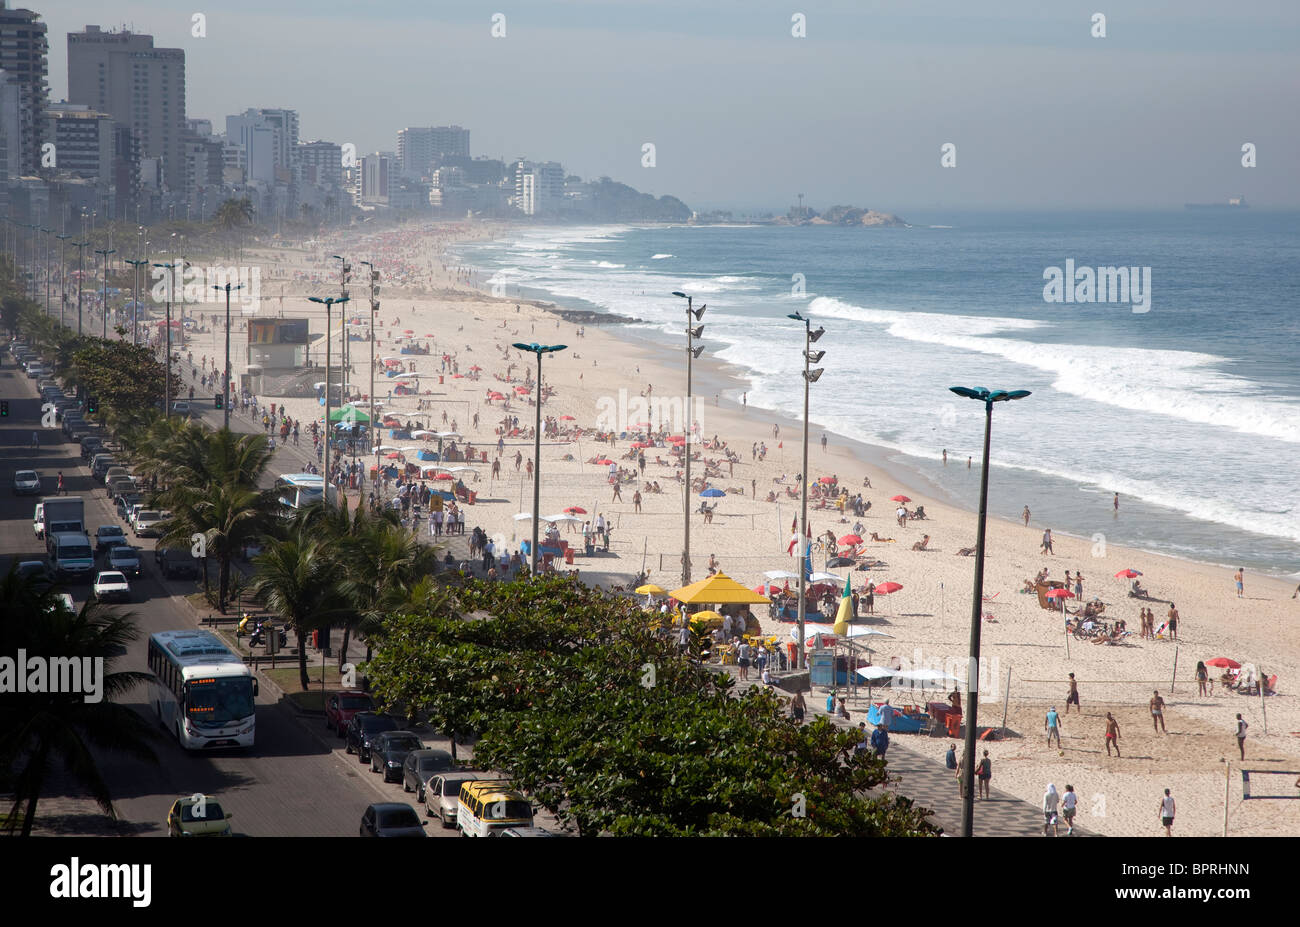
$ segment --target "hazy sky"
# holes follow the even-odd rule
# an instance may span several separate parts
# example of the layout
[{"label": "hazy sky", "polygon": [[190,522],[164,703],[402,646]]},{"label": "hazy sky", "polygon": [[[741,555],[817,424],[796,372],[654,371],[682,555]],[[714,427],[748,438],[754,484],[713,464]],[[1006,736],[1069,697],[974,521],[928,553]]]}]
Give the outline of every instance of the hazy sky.
[{"label": "hazy sky", "polygon": [[[109,21],[100,1],[31,2],[49,24],[51,98],[67,94],[66,34],[90,23],[152,33],[157,45],[187,50],[188,116],[207,118],[222,132],[225,116],[257,105],[298,109],[302,138],[355,143],[359,152],[396,148],[396,131],[408,125],[458,124],[472,130],[472,154],[559,161],[582,177],[609,176],[655,194],[673,193],[695,208],[786,208],[800,191],[815,209],[844,202],[902,213],[921,207],[1172,207],[1242,193],[1256,206],[1300,207],[1300,0],[1089,0],[925,0],[369,0],[124,0]],[[206,39],[190,35],[193,13],[206,13]],[[940,167],[941,145],[956,145],[956,168]],[[1106,38],[1091,37],[1093,13],[1106,13]],[[656,145],[656,167],[642,167],[642,144]],[[1257,167],[1243,168],[1241,147],[1256,145]],[[795,13],[805,14],[807,38],[790,35]],[[505,37],[490,35],[495,13],[505,15]]]}]

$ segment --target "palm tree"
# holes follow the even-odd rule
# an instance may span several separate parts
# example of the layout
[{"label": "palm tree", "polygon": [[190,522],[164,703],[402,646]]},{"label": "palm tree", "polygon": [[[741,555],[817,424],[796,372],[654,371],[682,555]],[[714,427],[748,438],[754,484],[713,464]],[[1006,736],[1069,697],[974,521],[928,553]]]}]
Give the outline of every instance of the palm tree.
[{"label": "palm tree", "polygon": [[238,200],[228,199],[223,202],[218,209],[215,216],[215,221],[227,230],[239,226],[251,224],[254,217],[254,210],[249,197],[244,197]]},{"label": "palm tree", "polygon": [[295,630],[298,640],[300,682],[304,692],[309,689],[305,642],[308,633],[319,628],[323,622],[347,610],[349,603],[341,590],[336,562],[326,553],[326,545],[311,538],[300,524],[289,529],[286,537],[270,541],[263,553],[255,559],[255,574],[252,586],[253,594],[263,598],[269,609]]},{"label": "palm tree", "polygon": [[253,542],[260,540],[272,524],[277,503],[273,491],[251,489],[227,482],[213,482],[197,487],[188,484],[174,485],[157,495],[158,500],[173,513],[159,545],[176,544],[193,547],[197,543],[204,558],[215,557],[218,564],[218,607],[222,614],[226,614],[232,564],[236,556]]},{"label": "palm tree", "polygon": [[31,577],[19,577],[12,567],[0,583],[0,652],[8,654],[23,649],[32,656],[103,659],[100,694],[105,700],[90,703],[84,694],[86,679],[82,679],[83,693],[51,692],[9,693],[0,702],[0,768],[8,771],[14,796],[7,827],[12,834],[21,818],[23,836],[31,835],[39,800],[52,765],[57,765],[79,786],[87,791],[107,814],[115,817],[111,793],[92,754],[92,749],[114,751],[157,764],[157,757],[148,743],[159,735],[143,717],[115,700],[151,677],[145,672],[109,672],[116,654],[139,635],[133,614],[110,611],[90,602],[75,614],[58,603],[54,590]]}]

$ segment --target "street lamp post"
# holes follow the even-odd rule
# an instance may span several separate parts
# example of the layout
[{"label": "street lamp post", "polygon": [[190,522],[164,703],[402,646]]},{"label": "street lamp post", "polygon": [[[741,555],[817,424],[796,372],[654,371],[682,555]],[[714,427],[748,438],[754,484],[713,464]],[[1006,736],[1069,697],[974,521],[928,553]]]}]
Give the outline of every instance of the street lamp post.
[{"label": "street lamp post", "polygon": [[41,228],[41,230],[45,235],[45,282],[46,286],[45,303],[45,314],[50,315],[50,269],[49,265],[50,251],[50,235],[54,233],[52,229]]},{"label": "street lamp post", "polygon": [[802,373],[805,385],[804,392],[801,492],[801,511],[797,541],[800,551],[800,566],[798,584],[797,626],[798,632],[798,669],[806,667],[806,645],[805,634],[806,604],[805,593],[807,576],[811,573],[808,559],[810,555],[807,521],[809,417],[809,401],[810,385],[818,380],[824,371],[824,368],[811,369],[811,364],[819,362],[825,356],[825,351],[811,351],[811,345],[817,342],[826,330],[820,326],[814,333],[810,320],[796,312],[787,317],[805,323],[804,369]]},{"label": "street lamp post", "polygon": [[[369,378],[370,416],[369,431],[372,442],[378,446],[377,430],[374,424],[376,420],[374,380],[375,325],[380,304],[378,298],[380,290],[379,282],[379,271],[375,269],[373,263],[368,261],[360,262],[370,268],[370,296],[369,300],[371,313],[369,329]],[[378,463],[375,477],[378,479]]]},{"label": "street lamp post", "polygon": [[77,293],[77,310],[78,326],[77,330],[79,338],[82,333],[82,283],[84,275],[84,248],[92,243],[88,241],[73,243],[78,248],[79,256],[79,267],[77,283],[78,288]]},{"label": "street lamp post", "polygon": [[230,364],[230,294],[232,290],[238,290],[243,288],[242,284],[232,286],[228,281],[224,286],[214,284],[213,289],[219,291],[224,290],[226,295],[225,355],[225,364],[223,370],[223,383],[222,388],[224,429],[229,430],[230,412],[230,404],[229,387],[231,371]]},{"label": "street lamp post", "polygon": [[536,578],[540,561],[539,554],[540,447],[541,427],[541,408],[543,399],[542,368],[542,358],[544,354],[556,352],[566,349],[567,345],[543,345],[536,343],[512,343],[514,348],[536,354],[538,374],[537,378],[534,468],[533,476],[534,483],[530,556],[531,560],[531,575]]},{"label": "street lamp post", "polygon": [[[345,308],[341,312],[341,331],[343,336],[340,351],[344,372],[344,386],[341,390],[341,397],[347,383],[349,372],[349,346],[346,328],[346,318],[347,312]],[[340,277],[340,296],[336,301],[347,302],[349,294],[347,285],[351,277],[351,266],[344,257],[337,255],[331,256],[341,262]]]},{"label": "street lamp post", "polygon": [[64,317],[67,304],[66,281],[67,274],[66,253],[67,241],[73,236],[66,234],[59,234],[55,237],[61,241],[61,255],[60,262],[61,284],[61,299],[60,324],[64,325]]},{"label": "street lamp post", "polygon": [[166,375],[164,395],[164,417],[169,419],[171,397],[170,390],[171,384],[170,380],[172,363],[171,340],[171,307],[175,278],[174,269],[178,266],[174,263],[156,263],[152,266],[166,269],[169,273],[166,294],[166,312],[165,316],[166,336],[165,344],[166,358]]},{"label": "street lamp post", "polygon": [[324,481],[323,497],[328,504],[328,491],[330,484],[330,420],[331,393],[330,374],[330,365],[331,361],[330,342],[331,309],[334,304],[340,304],[348,302],[347,296],[337,297],[309,297],[309,301],[324,305],[326,310],[326,353],[325,398],[323,469]]},{"label": "street lamp post", "polygon": [[682,586],[690,584],[690,508],[692,496],[691,474],[691,454],[693,414],[692,401],[692,371],[693,360],[697,358],[703,350],[703,346],[695,346],[694,340],[702,335],[705,326],[691,327],[692,321],[699,322],[708,307],[703,304],[699,310],[693,310],[692,296],[674,290],[673,295],[687,300],[687,386],[684,452],[685,462],[684,519],[684,544],[682,560]]},{"label": "street lamp post", "polygon": [[133,260],[127,258],[126,263],[132,265],[134,270],[133,279],[133,327],[132,331],[133,345],[138,345],[139,297],[139,282],[140,268],[150,265],[147,259]]},{"label": "street lamp post", "polygon": [[115,253],[115,249],[96,249],[95,253],[102,256],[103,260],[103,290],[101,296],[101,308],[103,315],[103,339],[107,341],[107,311],[108,313],[107,290],[108,256]]},{"label": "street lamp post", "polygon": [[985,403],[986,423],[984,439],[972,612],[967,679],[964,750],[962,815],[961,819],[962,837],[973,837],[973,819],[979,662],[980,656],[982,603],[991,429],[993,405],[997,402],[1021,399],[1031,395],[1030,391],[989,390],[985,388],[950,387],[950,392]]}]

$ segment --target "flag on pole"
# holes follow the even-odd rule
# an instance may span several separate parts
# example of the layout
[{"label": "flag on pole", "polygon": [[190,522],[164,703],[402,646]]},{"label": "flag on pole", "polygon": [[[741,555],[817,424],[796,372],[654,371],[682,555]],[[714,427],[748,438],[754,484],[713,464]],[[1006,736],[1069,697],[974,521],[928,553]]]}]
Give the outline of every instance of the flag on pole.
[{"label": "flag on pole", "polygon": [[852,617],[852,609],[850,577],[846,575],[845,584],[832,631],[837,635],[844,635],[848,633],[849,623]]}]

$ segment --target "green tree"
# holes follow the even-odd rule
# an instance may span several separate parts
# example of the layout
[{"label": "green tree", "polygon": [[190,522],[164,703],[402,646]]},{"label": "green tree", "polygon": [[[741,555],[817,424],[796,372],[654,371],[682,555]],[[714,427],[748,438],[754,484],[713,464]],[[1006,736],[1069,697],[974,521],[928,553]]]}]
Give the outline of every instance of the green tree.
[{"label": "green tree", "polygon": [[254,210],[249,196],[237,200],[232,198],[224,201],[218,209],[215,215],[215,221],[223,228],[227,230],[237,227],[252,224],[254,217]]}]

